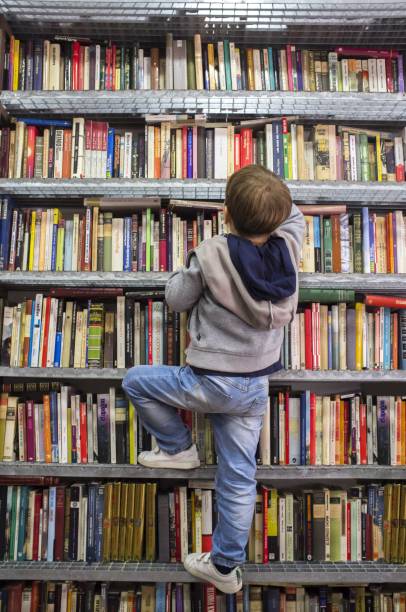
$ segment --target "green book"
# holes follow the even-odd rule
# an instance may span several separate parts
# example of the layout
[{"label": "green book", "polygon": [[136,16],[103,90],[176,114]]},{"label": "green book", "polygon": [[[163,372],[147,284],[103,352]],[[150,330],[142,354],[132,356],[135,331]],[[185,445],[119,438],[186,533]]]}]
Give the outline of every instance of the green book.
[{"label": "green book", "polygon": [[187,79],[188,89],[192,90],[196,90],[196,73],[194,51],[194,40],[187,40]]},{"label": "green book", "polygon": [[318,302],[326,304],[334,304],[338,302],[355,302],[355,290],[338,289],[299,288],[299,302]]},{"label": "green book", "polygon": [[18,534],[17,557],[18,561],[24,560],[25,556],[25,550],[26,528],[27,517],[28,509],[28,503],[29,489],[26,485],[21,487],[20,504],[20,510],[18,524]]},{"label": "green book", "polygon": [[100,303],[95,303],[90,305],[88,327],[88,368],[98,368],[102,366],[103,362],[102,345],[102,341],[104,334],[104,304]]},{"label": "green book", "polygon": [[19,496],[20,488],[19,486],[13,486],[12,489],[11,518],[10,531],[9,560],[16,560],[16,552],[15,548],[16,540],[16,530],[17,508],[17,504]]},{"label": "green book", "polygon": [[230,53],[229,41],[228,40],[224,40],[224,59],[225,69],[226,85],[226,89],[228,90],[232,90],[231,68]]},{"label": "green book", "polygon": [[367,182],[370,180],[369,165],[368,137],[367,134],[360,134],[359,137],[360,162],[361,170],[361,177],[360,177],[363,182]]},{"label": "green book", "polygon": [[112,271],[112,216],[113,216],[111,212],[105,212],[103,215],[103,221],[104,223],[103,228],[104,232],[103,241],[103,271],[105,272]]},{"label": "green book", "polygon": [[341,561],[341,523],[342,519],[341,512],[342,514],[341,501],[341,491],[331,491],[330,494],[330,562],[337,562]]},{"label": "green book", "polygon": [[256,164],[260,165],[261,166],[266,166],[265,151],[265,132],[261,131],[259,131],[256,135],[256,142],[257,146],[256,151]]},{"label": "green book", "polygon": [[323,218],[323,231],[324,253],[324,272],[328,273],[333,271],[333,267],[332,262],[333,262],[332,251],[332,227],[330,218]]},{"label": "green book", "polygon": [[151,269],[151,210],[149,207],[146,211],[146,252],[145,271],[150,273]]},{"label": "green book", "polygon": [[362,244],[362,232],[361,228],[362,224],[361,218],[361,214],[358,210],[353,213],[353,238],[354,260],[354,273],[363,273],[363,267]]},{"label": "green book", "polygon": [[284,173],[284,178],[289,180],[289,133],[283,133],[283,138],[282,136],[283,144],[283,153]]}]

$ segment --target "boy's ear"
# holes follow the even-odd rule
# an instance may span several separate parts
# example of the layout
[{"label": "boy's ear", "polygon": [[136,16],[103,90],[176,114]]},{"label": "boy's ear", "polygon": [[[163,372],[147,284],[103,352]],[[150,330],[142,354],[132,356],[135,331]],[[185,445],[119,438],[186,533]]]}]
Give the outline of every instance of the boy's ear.
[{"label": "boy's ear", "polygon": [[228,224],[230,219],[229,217],[229,213],[228,209],[226,205],[224,205],[224,220],[225,224]]}]

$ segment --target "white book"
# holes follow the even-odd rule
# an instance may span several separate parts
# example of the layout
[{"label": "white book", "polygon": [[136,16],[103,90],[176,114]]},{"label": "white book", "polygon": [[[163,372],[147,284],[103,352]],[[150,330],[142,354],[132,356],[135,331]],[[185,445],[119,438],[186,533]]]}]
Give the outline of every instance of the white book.
[{"label": "white book", "polygon": [[125,140],[123,135],[120,136],[119,158],[119,167],[120,165],[119,174],[119,178],[123,178],[124,176],[124,172],[125,144]]},{"label": "white book", "polygon": [[265,413],[264,417],[263,426],[260,435],[260,443],[259,441],[260,449],[260,453],[261,461],[262,465],[270,465],[271,461],[270,438],[271,434],[270,427],[270,398],[268,397],[267,407]]},{"label": "white book", "polygon": [[45,234],[45,270],[51,270],[52,254],[52,246],[53,224],[53,209],[47,209],[46,213]]},{"label": "white book", "polygon": [[124,236],[124,218],[113,218],[112,221],[112,271],[123,271],[123,252],[124,244],[123,240]]},{"label": "white book", "polygon": [[149,57],[144,56],[144,62],[143,81],[144,89],[148,90],[151,89],[151,58]]},{"label": "white book", "polygon": [[195,66],[196,72],[196,90],[204,90],[203,75],[202,50],[201,39],[201,34],[195,34],[194,37]]},{"label": "white book", "polygon": [[[21,612],[30,612],[31,608],[32,593],[31,589],[25,589],[24,587],[22,594]],[[31,554],[32,552],[32,543],[31,545]],[[28,560],[29,559],[28,555],[26,555]],[[63,610],[63,608],[60,609]]]},{"label": "white book", "polygon": [[117,331],[117,368],[125,368],[125,296],[117,296],[117,319],[116,323]]},{"label": "white book", "polygon": [[225,73],[224,50],[224,44],[222,40],[217,43],[218,51],[218,59],[219,81],[219,86],[220,90],[225,91],[226,89],[226,77]]},{"label": "white book", "polygon": [[405,241],[406,237],[404,217],[402,211],[398,210],[400,211],[395,211],[396,233],[397,255],[397,267],[398,273],[402,273],[406,272],[406,246]]},{"label": "white book", "polygon": [[377,91],[381,93],[382,92],[383,93],[387,92],[386,71],[386,64],[385,59],[377,59]]},{"label": "white book", "polygon": [[260,50],[258,49],[253,49],[253,57],[254,79],[254,84],[255,90],[262,90],[262,80],[261,71]]},{"label": "white book", "polygon": [[141,47],[139,50],[138,48],[138,76],[137,89],[145,89],[144,84],[144,51]]},{"label": "white book", "polygon": [[370,58],[367,60],[368,62],[369,88],[370,93],[377,93],[378,91],[377,65],[377,60],[374,58]]},{"label": "white book", "polygon": [[56,129],[55,134],[55,139],[54,162],[54,178],[62,179],[63,149],[63,137],[64,133],[63,129]]},{"label": "white book", "polygon": [[280,53],[280,89],[283,91],[287,91],[289,90],[288,81],[288,74],[287,65],[286,50],[281,48]]},{"label": "white book", "polygon": [[301,367],[300,352],[300,318],[298,312],[294,317],[291,324],[291,368],[298,371]]},{"label": "white book", "polygon": [[13,315],[12,332],[11,339],[10,362],[10,367],[20,367],[20,337],[21,329],[20,331],[21,322],[22,304],[20,303],[15,307],[13,309]]},{"label": "white book", "polygon": [[179,90],[187,90],[187,55],[186,40],[173,40],[173,88]]},{"label": "white book", "polygon": [[172,33],[166,33],[166,46],[165,69],[165,89],[169,90],[173,89],[173,37]]},{"label": "white book", "polygon": [[101,47],[98,43],[95,48],[95,69],[94,67],[95,73],[95,89],[96,91],[100,90],[100,73],[101,51]]},{"label": "white book", "polygon": [[110,386],[109,391],[110,418],[110,455],[112,464],[117,464],[116,449],[116,411],[115,388]]},{"label": "white book", "polygon": [[357,173],[357,166],[356,143],[356,138],[355,134],[349,134],[350,161],[350,165],[351,179],[352,181],[356,181],[358,180]]},{"label": "white book", "polygon": [[228,149],[227,128],[220,127],[218,128],[214,128],[214,179],[227,179]]},{"label": "white book", "polygon": [[68,610],[68,585],[66,582],[61,584],[61,599],[60,610],[64,612]]},{"label": "white book", "polygon": [[124,178],[128,178],[131,179],[132,153],[132,132],[125,132],[124,139],[124,149],[125,147],[124,156]]},{"label": "white book", "polygon": [[337,170],[336,161],[337,163],[336,156],[337,158],[336,151],[336,127],[333,125],[329,125],[328,131],[329,137],[329,154],[330,176],[330,180],[335,181],[337,180]]},{"label": "white book", "polygon": [[330,396],[323,396],[322,401],[322,465],[330,465]]},{"label": "white book", "polygon": [[236,63],[235,54],[236,56],[235,49],[235,43],[231,41],[229,42],[230,62],[231,80],[232,86],[232,90],[237,90],[237,74]]},{"label": "white book", "polygon": [[71,271],[79,271],[78,265],[79,239],[79,214],[75,213],[73,216],[72,242],[72,252]]},{"label": "white book", "polygon": [[52,368],[54,365],[55,343],[56,335],[57,315],[58,305],[58,299],[54,298],[51,298],[50,317],[49,322],[48,337],[48,341],[47,354],[46,361],[47,367]]},{"label": "white book", "polygon": [[265,132],[266,154],[266,166],[268,170],[273,171],[273,144],[272,127],[272,123],[267,123],[265,126]]},{"label": "white book", "polygon": [[290,562],[294,560],[294,536],[293,529],[294,521],[293,514],[294,516],[293,501],[293,494],[287,493],[285,497],[285,533],[286,561]]},{"label": "white book", "polygon": [[60,44],[54,43],[50,45],[49,60],[49,77],[48,90],[60,90]]},{"label": "white book", "polygon": [[71,173],[71,178],[84,178],[84,148],[85,144],[84,133],[84,126],[85,122],[84,118],[74,118],[72,125],[72,150]]},{"label": "white book", "polygon": [[50,90],[49,83],[49,78],[50,56],[50,46],[51,44],[49,40],[44,40],[43,47],[43,90]]},{"label": "white book", "polygon": [[77,311],[76,316],[76,332],[74,340],[74,368],[81,368],[81,356],[82,334],[82,329],[83,311]]},{"label": "white book", "polygon": [[3,461],[7,461],[9,462],[14,461],[15,456],[14,449],[14,444],[16,428],[17,416],[18,409],[17,404],[18,398],[8,396],[8,402],[6,416],[4,439]]},{"label": "white book", "polygon": [[90,82],[90,48],[87,44],[84,47],[84,53],[83,80],[83,90],[87,91],[88,90],[90,89],[89,80]]},{"label": "white book", "polygon": [[202,508],[201,517],[202,535],[212,535],[213,531],[213,521],[212,498],[212,490],[202,490],[201,495],[202,502],[201,506]]},{"label": "white book", "polygon": [[350,90],[349,68],[348,60],[346,59],[342,59],[341,61],[342,77],[342,91],[345,92],[349,92]]},{"label": "white book", "polygon": [[32,342],[31,363],[31,367],[39,367],[39,358],[40,348],[41,334],[42,310],[43,294],[37,294],[35,298],[34,311],[33,329]]}]

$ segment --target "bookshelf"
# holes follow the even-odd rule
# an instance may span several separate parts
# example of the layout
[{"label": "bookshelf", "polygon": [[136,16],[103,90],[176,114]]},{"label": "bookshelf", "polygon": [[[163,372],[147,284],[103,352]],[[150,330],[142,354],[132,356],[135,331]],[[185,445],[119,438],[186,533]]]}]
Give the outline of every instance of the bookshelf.
[{"label": "bookshelf", "polygon": [[[100,36],[126,42],[134,39],[161,44],[167,31],[185,39],[198,31],[209,42],[225,38],[246,43],[300,44],[320,47],[337,44],[375,46],[378,39],[380,46],[406,47],[406,3],[318,0],[253,3],[149,1],[143,4],[129,0],[101,0],[96,4],[84,0],[72,15],[72,2],[28,0],[23,2],[0,0],[0,9],[16,36],[29,38],[34,30],[38,35],[82,36],[87,40]],[[200,113],[223,118],[265,115],[295,115],[316,121],[385,122],[392,125],[406,123],[406,98],[404,94],[277,92],[130,90],[114,92],[15,92],[3,91],[0,96],[3,117],[97,115],[104,117],[142,117],[146,114]],[[224,197],[225,180],[82,179],[0,179],[0,194],[12,194],[19,203],[57,200],[73,206],[85,196],[130,196],[221,201]],[[275,562],[270,565],[248,565],[243,569],[246,582],[255,585],[379,585],[405,585],[406,566],[378,562],[338,563]],[[146,563],[0,562],[0,580],[55,580],[135,582],[189,582],[195,580],[178,564]],[[68,481],[99,479],[128,479],[172,481],[212,480],[216,472],[214,465],[187,472],[155,470],[132,465],[108,464],[65,464],[0,463],[0,478],[53,476]],[[357,483],[401,480],[405,478],[406,468],[396,466],[357,465],[353,466],[288,466],[258,467],[257,481],[284,488],[330,484],[348,486]],[[142,273],[104,272],[56,273],[0,272],[0,289],[5,290],[45,290],[51,287],[119,287],[136,290],[146,288],[164,289],[169,273]],[[406,183],[368,183],[287,181],[293,197],[297,203],[342,202],[350,205],[405,208],[406,203]],[[291,385],[303,389],[310,385],[328,385],[332,392],[345,389],[347,385],[380,385],[384,394],[388,385],[406,383],[406,371],[282,371],[272,377],[272,385]],[[352,289],[356,291],[406,295],[406,275],[326,274],[300,274],[301,287]],[[127,371],[122,369],[0,368],[0,379],[7,380],[78,381],[94,388],[101,380],[119,382]]]}]

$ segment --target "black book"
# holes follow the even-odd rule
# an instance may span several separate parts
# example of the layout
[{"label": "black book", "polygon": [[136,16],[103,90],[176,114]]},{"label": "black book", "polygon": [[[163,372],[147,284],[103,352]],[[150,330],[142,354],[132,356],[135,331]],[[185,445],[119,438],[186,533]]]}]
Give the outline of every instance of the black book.
[{"label": "black book", "polygon": [[140,178],[144,178],[145,176],[145,133],[140,133],[138,141],[139,151],[138,149],[139,164],[139,168],[138,177]]},{"label": "black book", "polygon": [[140,135],[136,130],[133,134],[132,143],[132,147],[131,168],[131,172],[132,178],[139,178],[139,141]]},{"label": "black book", "polygon": [[263,612],[279,612],[280,608],[280,590],[279,588],[267,586],[263,588]]},{"label": "black book", "polygon": [[96,536],[95,532],[96,518],[96,497],[98,488],[98,484],[90,483],[88,486],[88,498],[87,521],[86,544],[86,561],[91,562],[96,561],[95,548]]},{"label": "black book", "polygon": [[169,533],[170,533],[169,516],[169,495],[165,492],[159,492],[158,495],[157,505],[158,523],[158,561],[164,563],[170,563],[170,558]]},{"label": "black book", "polygon": [[116,398],[115,412],[116,422],[116,460],[117,464],[125,464],[129,462],[128,435],[128,400],[123,396],[117,395]]},{"label": "black book", "polygon": [[390,438],[389,415],[389,398],[378,396],[377,399],[377,434],[378,456],[378,465],[390,465]]},{"label": "black book", "polygon": [[24,211],[19,210],[18,214],[17,233],[16,247],[15,260],[15,270],[21,270],[22,264],[22,259],[24,239]]},{"label": "black book", "polygon": [[271,465],[279,465],[279,407],[278,394],[273,394],[271,397],[270,411],[271,413],[270,417],[271,425]]},{"label": "black book", "polygon": [[241,90],[245,91],[248,89],[247,84],[247,69],[246,54],[246,50],[242,48],[240,50],[241,78]]},{"label": "black book", "polygon": [[55,611],[60,611],[61,609],[62,588],[62,583],[56,583],[55,588]]},{"label": "black book", "polygon": [[197,178],[205,178],[206,164],[206,145],[205,128],[200,126],[201,127],[197,127]]},{"label": "black book", "polygon": [[131,298],[126,298],[125,301],[125,367],[128,368],[133,366],[134,356],[134,302]]},{"label": "black book", "polygon": [[81,493],[81,485],[75,484],[70,487],[70,513],[69,538],[68,559],[71,561],[76,561],[78,554],[78,540],[79,520],[79,516]]},{"label": "black book", "polygon": [[140,365],[146,365],[146,353],[145,330],[145,320],[146,308],[141,306],[140,311],[140,336],[141,340],[140,345]]},{"label": "black book", "polygon": [[26,54],[26,66],[25,83],[25,87],[24,85],[25,90],[29,91],[33,90],[34,74],[34,61],[33,40],[31,39],[27,41]]},{"label": "black book", "polygon": [[84,612],[93,612],[94,608],[94,602],[96,583],[94,582],[87,582],[84,586],[85,591],[84,596]]},{"label": "black book", "polygon": [[26,44],[24,41],[20,41],[19,60],[18,83],[18,90],[24,90],[26,74]]},{"label": "black book", "polygon": [[0,559],[4,560],[6,549],[6,526],[7,504],[7,486],[3,484],[0,488],[0,550]]},{"label": "black book", "polygon": [[204,585],[200,583],[192,583],[190,592],[191,596],[191,612],[203,612],[204,606]]},{"label": "black book", "polygon": [[33,61],[33,90],[42,90],[42,66],[43,46],[41,40],[34,40]]},{"label": "black book", "polygon": [[322,490],[315,490],[313,493],[313,560],[318,561],[325,561],[325,492]]},{"label": "black book", "polygon": [[[48,178],[54,178],[54,174],[55,152],[55,142],[56,130],[55,126],[49,126],[49,140],[48,163]],[[78,132],[79,126],[77,123],[77,130]]]},{"label": "black book", "polygon": [[163,307],[163,336],[162,357],[163,363],[166,364],[168,363],[168,306],[166,302],[164,302]]},{"label": "black book", "polygon": [[205,129],[206,137],[206,164],[205,177],[209,179],[214,179],[214,129]]},{"label": "black book", "polygon": [[98,451],[98,463],[110,463],[110,409],[113,408],[109,406],[109,394],[103,394],[97,394],[97,429]]},{"label": "black book", "polygon": [[90,45],[89,50],[89,89],[91,90],[95,90],[95,57],[96,49],[95,45]]}]

